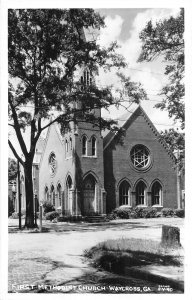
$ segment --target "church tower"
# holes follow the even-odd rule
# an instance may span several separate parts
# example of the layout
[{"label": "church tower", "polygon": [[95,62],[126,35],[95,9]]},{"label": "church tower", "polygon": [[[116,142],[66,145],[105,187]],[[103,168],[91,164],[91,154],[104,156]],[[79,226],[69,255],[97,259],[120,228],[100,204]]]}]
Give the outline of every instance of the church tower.
[{"label": "church tower", "polygon": [[[65,141],[65,158],[66,156],[65,164],[67,172],[66,181],[65,203],[67,203],[66,211],[73,215],[84,215],[105,214],[106,210],[104,183],[103,149],[103,140],[100,127],[85,121],[83,115],[76,123],[72,122],[70,125],[70,129],[66,132],[64,137]],[[80,73],[80,80],[83,89],[92,84],[94,80],[92,75],[88,68],[84,68]],[[89,113],[97,117],[101,117],[101,109],[99,108],[90,107]],[[74,104],[77,109],[82,107],[83,103],[78,102]]]}]

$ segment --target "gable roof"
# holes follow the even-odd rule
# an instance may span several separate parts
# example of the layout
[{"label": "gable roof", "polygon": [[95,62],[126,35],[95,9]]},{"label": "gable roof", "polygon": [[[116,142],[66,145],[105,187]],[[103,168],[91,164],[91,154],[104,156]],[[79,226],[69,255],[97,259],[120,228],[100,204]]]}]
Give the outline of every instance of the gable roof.
[{"label": "gable roof", "polygon": [[51,129],[54,128],[58,136],[59,140],[63,146],[63,142],[62,137],[60,133],[60,131],[56,123],[54,123],[48,127],[48,131],[46,135],[46,138],[44,140],[43,146],[39,161],[39,164],[41,164],[43,159],[44,154],[46,147],[49,137]]},{"label": "gable roof", "polygon": [[[127,119],[124,121],[126,115],[124,115],[121,117],[121,121],[118,122],[118,124],[120,128],[124,128],[127,124],[129,122],[131,122],[131,120],[135,115],[140,114],[142,115],[152,131],[158,138],[159,143],[164,147],[171,159],[175,162],[176,162],[176,159],[174,155],[169,149],[166,143],[162,138],[160,134],[144,110],[139,104],[133,112],[129,111],[127,114]],[[118,132],[116,133],[109,131],[105,137],[104,135],[104,150],[108,147],[118,133]]]},{"label": "gable roof", "polygon": [[[123,128],[129,120],[133,115],[137,109],[138,109],[139,105],[137,105],[132,108],[133,109],[127,110],[127,112],[120,117],[117,124],[119,128]],[[117,132],[116,133],[109,130],[106,130],[102,131],[103,140],[104,146],[104,151],[111,142],[115,136],[116,136]]]}]

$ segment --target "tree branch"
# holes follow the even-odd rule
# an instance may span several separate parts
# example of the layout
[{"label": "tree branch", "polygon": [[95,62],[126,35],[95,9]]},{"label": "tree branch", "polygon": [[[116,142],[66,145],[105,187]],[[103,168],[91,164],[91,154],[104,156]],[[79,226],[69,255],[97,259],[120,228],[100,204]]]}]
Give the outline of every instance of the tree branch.
[{"label": "tree branch", "polygon": [[9,147],[10,147],[13,153],[17,160],[19,160],[19,161],[22,165],[24,168],[24,163],[22,159],[20,158],[15,149],[10,140],[8,140]]},{"label": "tree branch", "polygon": [[27,149],[25,144],[21,133],[20,128],[18,121],[17,116],[15,109],[11,100],[10,99],[8,100],[12,111],[12,114],[14,122],[14,128],[19,142],[21,147],[21,149],[24,155],[27,156]]}]

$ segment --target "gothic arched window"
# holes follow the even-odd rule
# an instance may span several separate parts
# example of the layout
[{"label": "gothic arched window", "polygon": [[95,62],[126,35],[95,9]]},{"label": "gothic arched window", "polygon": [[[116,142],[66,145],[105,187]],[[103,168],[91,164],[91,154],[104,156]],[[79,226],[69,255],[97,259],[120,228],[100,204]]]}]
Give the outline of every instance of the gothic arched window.
[{"label": "gothic arched window", "polygon": [[122,205],[130,205],[130,186],[126,180],[125,180],[120,184],[119,189],[119,203],[120,207]]},{"label": "gothic arched window", "polygon": [[144,182],[142,181],[141,181],[137,184],[136,189],[136,205],[146,205],[146,186]]},{"label": "gothic arched window", "polygon": [[162,188],[161,184],[157,181],[155,181],[152,187],[152,205],[162,205]]},{"label": "gothic arched window", "polygon": [[91,140],[92,154],[92,156],[96,156],[96,138],[93,136]]},{"label": "gothic arched window", "polygon": [[85,155],[86,157],[87,153],[87,137],[85,136],[83,136],[82,141],[82,155]]}]

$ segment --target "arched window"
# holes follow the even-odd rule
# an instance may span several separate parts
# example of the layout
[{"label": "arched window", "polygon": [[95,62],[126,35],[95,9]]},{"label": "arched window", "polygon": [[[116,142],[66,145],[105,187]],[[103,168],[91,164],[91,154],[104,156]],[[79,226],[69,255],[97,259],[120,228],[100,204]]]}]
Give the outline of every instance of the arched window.
[{"label": "arched window", "polygon": [[91,140],[92,152],[92,156],[96,156],[96,138],[94,137],[93,136]]},{"label": "arched window", "polygon": [[161,184],[158,181],[154,182],[154,183],[152,187],[152,205],[161,205],[162,203],[162,188]]},{"label": "arched window", "polygon": [[67,196],[66,194],[67,198],[67,205],[70,212],[72,213],[73,209],[73,204],[72,189],[72,180],[70,176],[70,174],[67,178],[66,184]]},{"label": "arched window", "polygon": [[55,205],[55,192],[53,184],[51,187],[51,201],[53,205],[54,207]]},{"label": "arched window", "polygon": [[119,189],[119,203],[120,207],[122,205],[130,205],[130,187],[127,181],[125,180],[120,184]]},{"label": "arched window", "polygon": [[144,182],[142,181],[141,181],[137,184],[136,189],[136,205],[145,205],[146,203],[146,186]]},{"label": "arched window", "polygon": [[46,185],[45,190],[45,201],[48,201],[49,199],[48,187]]},{"label": "arched window", "polygon": [[82,155],[87,155],[87,137],[85,136],[83,136],[82,141]]},{"label": "arched window", "polygon": [[61,205],[61,201],[62,203],[61,199],[61,195],[62,197],[61,192],[61,184],[59,183],[57,187],[58,199],[58,203],[60,207]]},{"label": "arched window", "polygon": [[67,157],[68,151],[68,140],[66,138],[65,143],[65,151]]},{"label": "arched window", "polygon": [[70,136],[70,150],[72,154],[72,138]]},{"label": "arched window", "polygon": [[86,86],[88,86],[92,85],[93,80],[92,79],[92,74],[89,70],[85,70],[83,74],[83,76],[81,76],[81,81],[82,87],[81,86],[82,91]]},{"label": "arched window", "polygon": [[49,164],[49,168],[51,176],[53,176],[56,172],[57,163],[56,161],[56,157],[55,153],[52,152],[49,157],[49,162],[48,160]]}]

